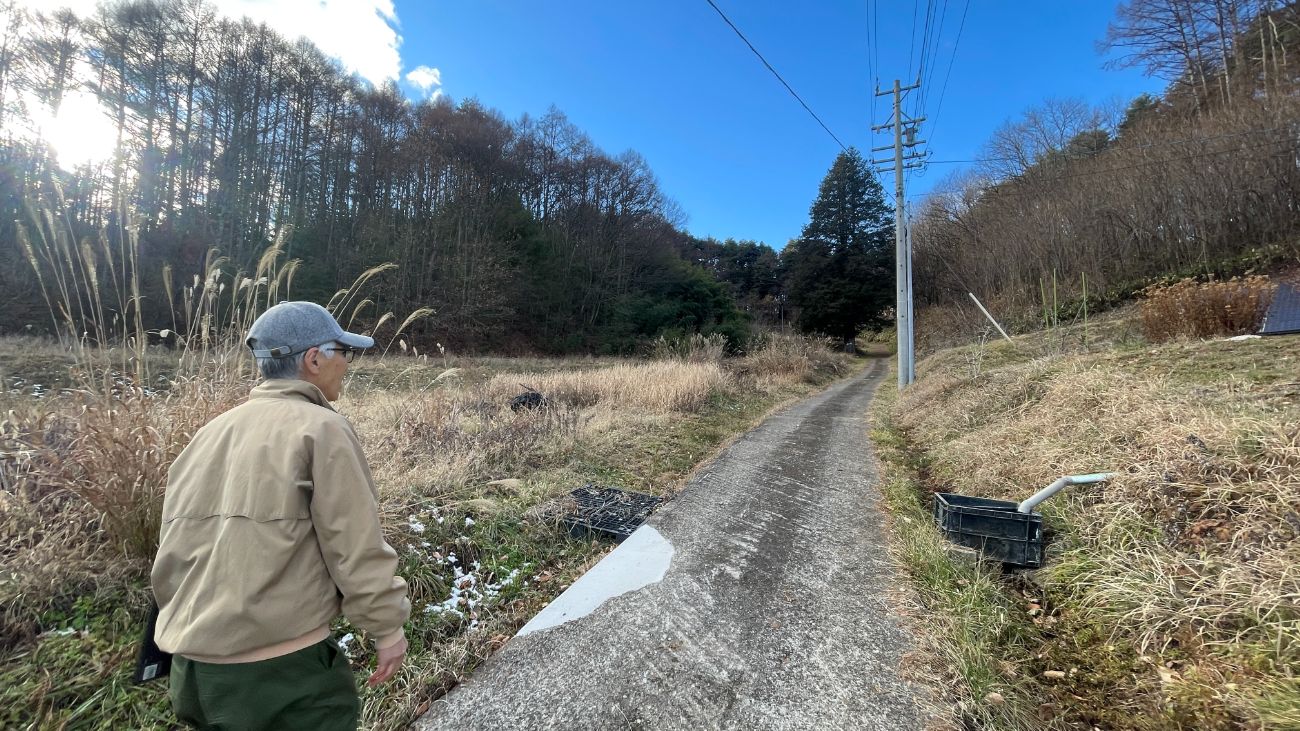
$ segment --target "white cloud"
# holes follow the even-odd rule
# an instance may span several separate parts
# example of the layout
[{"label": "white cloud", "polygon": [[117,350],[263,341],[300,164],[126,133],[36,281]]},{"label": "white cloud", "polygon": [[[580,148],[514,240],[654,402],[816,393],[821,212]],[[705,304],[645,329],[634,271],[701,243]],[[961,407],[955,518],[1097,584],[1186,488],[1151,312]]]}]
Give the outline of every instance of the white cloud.
[{"label": "white cloud", "polygon": [[402,40],[398,30],[399,23],[392,0],[213,0],[213,4],[224,14],[234,17],[246,16],[257,22],[263,22],[291,39],[303,36],[316,44],[324,53],[338,59],[345,68],[376,84],[399,78],[401,66],[399,50]]},{"label": "white cloud", "polygon": [[[247,16],[255,22],[263,22],[290,39],[305,37],[330,56],[337,59],[350,72],[355,72],[375,84],[400,79],[402,63],[399,50],[403,40],[399,31],[400,23],[392,0],[208,0],[221,14],[235,18]],[[53,7],[69,7],[81,17],[94,16],[99,0],[18,0],[19,5],[48,12]],[[441,85],[440,70],[427,66],[418,66],[404,77],[423,94],[435,99]]]},{"label": "white cloud", "polygon": [[441,86],[441,74],[439,69],[421,65],[406,74],[405,79],[423,93],[435,99],[441,93],[441,89],[433,89]]},{"label": "white cloud", "polygon": [[[392,0],[208,0],[221,14],[236,18],[247,16],[255,22],[262,22],[292,40],[305,36],[328,55],[339,60],[345,68],[376,84],[399,78],[401,69],[399,22]],[[98,0],[18,0],[20,5],[48,12],[57,7],[69,7],[81,18],[95,15]]]}]

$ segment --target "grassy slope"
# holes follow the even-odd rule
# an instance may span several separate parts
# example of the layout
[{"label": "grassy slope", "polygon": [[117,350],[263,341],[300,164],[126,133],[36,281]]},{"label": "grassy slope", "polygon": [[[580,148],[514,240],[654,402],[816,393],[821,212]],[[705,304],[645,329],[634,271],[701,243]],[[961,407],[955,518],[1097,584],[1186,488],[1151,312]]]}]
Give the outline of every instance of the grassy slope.
[{"label": "grassy slope", "polygon": [[[901,397],[887,393],[875,407],[876,437],[887,465],[886,493],[897,519],[899,552],[914,576],[926,611],[940,627],[934,649],[953,677],[962,725],[974,728],[1176,729],[1300,728],[1300,470],[1300,357],[1295,338],[1146,344],[1124,318],[1092,326],[1086,346],[1081,328],[1018,338],[1014,346],[1002,342],[943,351],[921,362],[918,383]],[[1020,500],[1061,475],[1114,469],[1125,474],[1106,486],[1072,488],[1042,506],[1052,542],[1044,570],[1004,574],[999,567],[953,564],[931,523],[929,493],[937,490]]]},{"label": "grassy slope", "polygon": [[[844,371],[843,358],[828,355],[795,377],[754,378],[743,371],[763,364],[735,364],[719,384],[698,386],[708,397],[687,409],[637,408],[637,393],[625,393],[623,405],[583,404],[586,375],[574,382],[572,399],[543,414],[515,416],[499,405],[519,390],[515,381],[547,383],[574,373],[606,374],[628,362],[483,360],[429,364],[411,359],[361,368],[340,408],[355,421],[374,467],[388,536],[402,558],[401,571],[411,584],[415,612],[407,631],[412,646],[406,666],[393,683],[366,692],[365,728],[401,729],[437,695],[460,680],[609,548],[608,544],[570,539],[544,512],[557,496],[588,480],[671,496],[694,466],[776,406],[816,390]],[[101,561],[56,547],[45,555],[28,549],[40,541],[24,531],[44,529],[51,517],[14,515],[30,506],[0,490],[0,527],[9,553],[0,569],[0,597],[24,604],[41,634],[36,640],[0,639],[0,727],[157,728],[170,723],[164,684],[131,685],[126,677],[134,657],[145,600],[145,561],[125,562],[100,577]],[[60,567],[51,572],[51,583],[77,581],[35,589],[41,554],[52,564],[86,560],[87,572]],[[447,601],[456,585],[481,602],[473,613],[463,604],[459,613],[425,610]],[[36,407],[20,392],[4,398],[29,410]],[[358,652],[353,663],[360,673],[371,658]],[[457,366],[456,372],[435,381],[447,366]],[[94,518],[73,508],[87,525]],[[472,588],[458,569],[473,577]],[[339,634],[355,631],[340,623]],[[77,526],[60,526],[78,536]]]}]

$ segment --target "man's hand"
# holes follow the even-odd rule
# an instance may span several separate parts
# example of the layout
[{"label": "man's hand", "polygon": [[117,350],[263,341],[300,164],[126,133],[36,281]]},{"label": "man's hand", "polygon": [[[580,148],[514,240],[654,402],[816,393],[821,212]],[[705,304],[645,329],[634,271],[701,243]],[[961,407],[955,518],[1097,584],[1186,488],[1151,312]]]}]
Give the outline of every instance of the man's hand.
[{"label": "man's hand", "polygon": [[375,671],[368,677],[367,685],[373,686],[390,680],[400,667],[403,661],[408,648],[407,640],[403,637],[396,643],[388,647],[377,650],[377,662]]}]

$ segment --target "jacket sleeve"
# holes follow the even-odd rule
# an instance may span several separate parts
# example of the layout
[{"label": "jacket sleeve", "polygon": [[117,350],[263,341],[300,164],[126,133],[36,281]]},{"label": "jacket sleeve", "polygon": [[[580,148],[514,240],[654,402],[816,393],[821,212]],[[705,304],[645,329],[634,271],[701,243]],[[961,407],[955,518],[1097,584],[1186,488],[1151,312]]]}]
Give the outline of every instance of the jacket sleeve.
[{"label": "jacket sleeve", "polygon": [[342,595],[342,611],[347,618],[375,638],[377,647],[387,647],[401,639],[402,626],[411,614],[406,582],[396,574],[398,559],[396,552],[384,539],[379,521],[377,492],[360,443],[350,424],[341,418],[327,420],[315,433],[311,462],[313,486],[311,515],[322,555],[333,580]]}]

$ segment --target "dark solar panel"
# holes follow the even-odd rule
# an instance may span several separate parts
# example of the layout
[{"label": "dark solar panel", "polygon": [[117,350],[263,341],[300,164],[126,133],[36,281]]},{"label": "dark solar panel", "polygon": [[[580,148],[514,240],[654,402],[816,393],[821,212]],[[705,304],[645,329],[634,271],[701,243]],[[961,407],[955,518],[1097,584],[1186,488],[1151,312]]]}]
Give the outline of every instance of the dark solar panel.
[{"label": "dark solar panel", "polygon": [[1280,283],[1272,303],[1267,312],[1260,333],[1262,335],[1275,335],[1300,333],[1300,288],[1288,283]]}]

